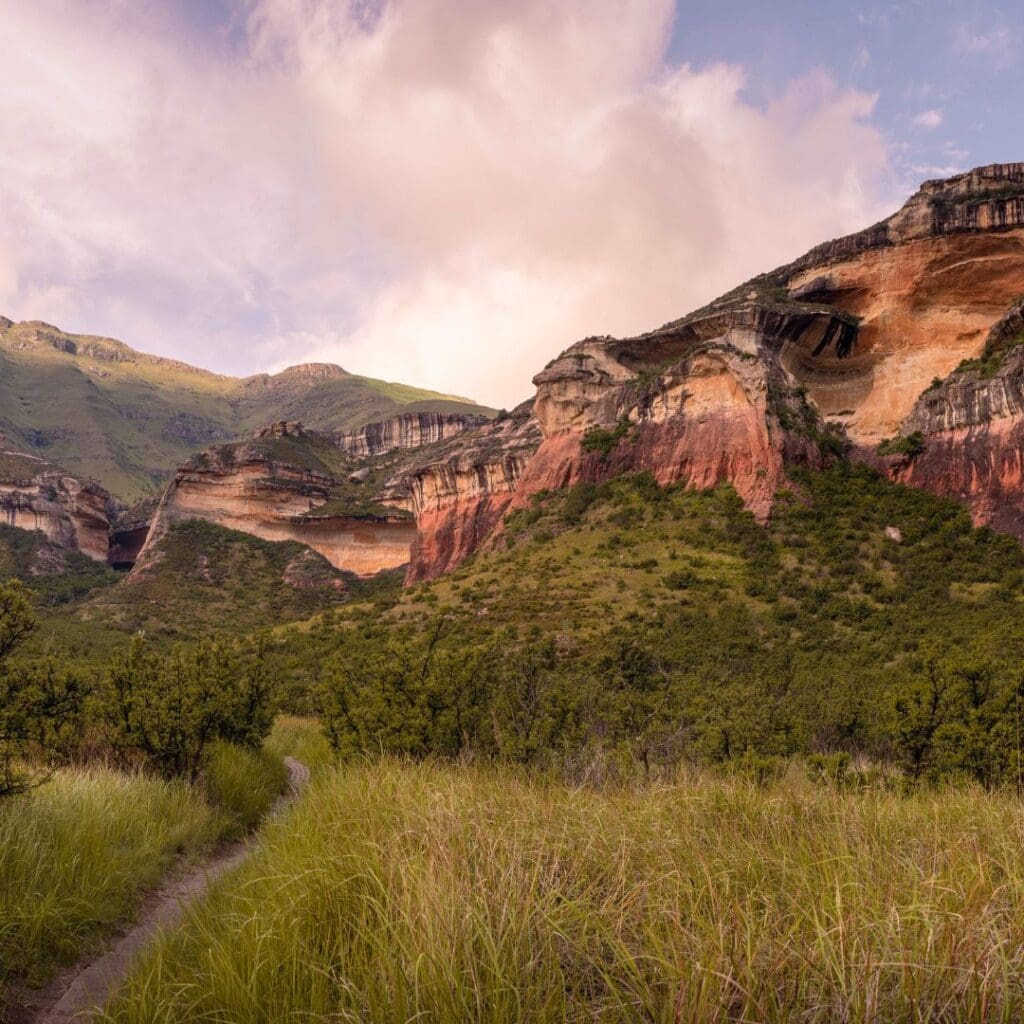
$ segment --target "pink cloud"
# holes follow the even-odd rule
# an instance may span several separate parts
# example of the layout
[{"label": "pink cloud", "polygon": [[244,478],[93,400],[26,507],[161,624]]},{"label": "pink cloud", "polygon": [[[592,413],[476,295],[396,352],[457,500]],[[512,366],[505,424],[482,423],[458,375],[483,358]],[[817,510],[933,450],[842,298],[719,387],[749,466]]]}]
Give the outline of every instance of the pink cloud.
[{"label": "pink cloud", "polygon": [[223,369],[251,370],[314,358],[336,360],[351,369],[509,404],[530,392],[530,376],[563,347],[587,333],[627,333],[651,328],[823,239],[870,223],[887,206],[888,152],[872,121],[874,97],[841,88],[824,72],[795,81],[765,109],[746,100],[744,70],[728,65],[668,67],[663,59],[675,9],[669,0],[473,0],[429,0],[351,5],[320,0],[258,0],[247,8],[246,44],[231,58],[204,53],[141,19],[68,12],[62,5],[14,0],[9,20],[19,40],[0,86],[0,219],[13,228],[0,246],[0,312],[54,319],[50,296],[68,327],[97,330]]}]

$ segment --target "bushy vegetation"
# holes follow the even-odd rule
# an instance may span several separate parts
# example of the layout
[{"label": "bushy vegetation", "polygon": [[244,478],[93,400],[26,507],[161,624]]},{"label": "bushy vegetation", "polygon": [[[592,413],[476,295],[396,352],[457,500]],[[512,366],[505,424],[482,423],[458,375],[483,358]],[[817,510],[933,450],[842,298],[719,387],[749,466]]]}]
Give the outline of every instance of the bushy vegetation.
[{"label": "bushy vegetation", "polygon": [[779,496],[769,529],[759,526],[728,487],[705,493],[660,488],[646,475],[542,497],[535,508],[511,516],[501,543],[452,575],[409,592],[394,607],[347,611],[298,638],[329,734],[338,751],[460,755],[471,752],[537,765],[554,763],[575,777],[672,772],[679,763],[721,765],[766,778],[795,756],[823,758],[835,773],[894,775],[893,785],[960,777],[992,786],[1019,779],[1023,728],[1019,682],[1024,633],[1020,615],[1024,554],[1015,540],[972,527],[965,509],[922,492],[893,485],[865,468],[840,465],[825,473],[793,472],[798,487]]},{"label": "bushy vegetation", "polygon": [[41,531],[31,531],[0,524],[0,579],[18,578],[30,589],[35,607],[42,610],[62,609],[96,592],[113,586],[120,578],[117,572],[79,552],[66,551],[50,543]]},{"label": "bushy vegetation", "polygon": [[165,656],[147,647],[145,640],[139,636],[112,662],[99,700],[105,724],[105,741],[115,756],[128,763],[138,753],[165,778],[183,777],[193,781],[205,764],[208,746],[220,738],[250,749],[258,749],[270,730],[276,708],[275,689],[267,674],[262,646],[245,652],[214,641],[200,641],[193,645],[179,645]]},{"label": "bushy vegetation", "polygon": [[876,446],[876,452],[880,455],[901,455],[908,461],[912,460],[925,451],[926,445],[924,434],[918,430],[908,435],[886,438]]},{"label": "bushy vegetation", "polygon": [[596,425],[587,429],[583,434],[580,441],[581,448],[585,451],[598,453],[603,460],[607,459],[623,439],[627,437],[633,426],[627,417],[622,417],[613,429],[607,429]]},{"label": "bushy vegetation", "polygon": [[[174,525],[160,544],[160,559],[142,574],[99,596],[83,608],[81,615],[89,621],[116,626],[127,633],[140,630],[157,639],[184,640],[198,634],[238,637],[275,623],[306,618],[317,611],[348,600],[359,585],[356,576],[336,570],[324,559],[297,542],[271,542],[200,520],[190,520]],[[289,583],[288,579],[300,573],[302,578]]]},{"label": "bushy vegetation", "polygon": [[967,787],[902,795],[811,783],[801,772],[767,787],[697,773],[648,787],[570,787],[503,769],[388,761],[354,763],[317,781],[306,799],[269,830],[258,854],[144,961],[101,1019],[110,1024],[163,1020],[269,1021],[334,1019],[373,1022],[719,1021],[876,1023],[1013,1021],[1024,1015],[1024,923],[1019,913],[1024,887],[1021,807],[1013,795]]},{"label": "bushy vegetation", "polygon": [[15,656],[37,625],[26,591],[19,582],[13,581],[0,589],[0,799],[22,791],[45,774],[54,757],[66,748],[82,725],[81,710],[90,688],[79,676],[47,659],[37,663],[19,663]]},{"label": "bushy vegetation", "polygon": [[201,640],[165,651],[155,649],[139,634],[114,656],[103,674],[76,672],[56,658],[17,657],[37,624],[26,590],[17,580],[0,587],[0,798],[14,795],[45,779],[53,765],[101,756],[127,769],[141,765],[169,779],[181,777],[194,782],[206,765],[211,745],[221,740],[249,750],[258,750],[269,733],[278,705],[278,688],[268,672],[265,642],[231,644],[213,640]]}]

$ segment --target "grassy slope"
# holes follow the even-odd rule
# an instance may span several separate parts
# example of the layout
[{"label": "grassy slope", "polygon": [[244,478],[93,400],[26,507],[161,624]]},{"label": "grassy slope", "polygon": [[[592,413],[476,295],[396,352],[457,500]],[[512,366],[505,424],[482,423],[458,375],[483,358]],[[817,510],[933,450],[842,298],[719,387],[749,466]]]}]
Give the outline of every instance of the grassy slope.
[{"label": "grassy slope", "polygon": [[[645,684],[661,695],[654,707],[667,751],[683,744],[690,758],[731,762],[748,752],[772,757],[839,749],[866,751],[885,760],[891,749],[894,699],[926,677],[928,662],[949,657],[990,666],[1000,686],[1013,684],[1024,649],[1024,552],[1014,540],[972,527],[964,509],[923,492],[892,485],[866,470],[841,467],[829,472],[803,475],[797,492],[781,495],[769,530],[758,526],[727,487],[711,493],[664,491],[631,481],[543,497],[535,508],[514,514],[497,544],[451,575],[404,592],[394,606],[351,607],[336,613],[376,645],[395,635],[415,635],[439,612],[456,615],[459,624],[449,643],[457,654],[498,644],[500,662],[530,639],[551,638],[558,652],[555,701],[572,709],[559,740],[574,749],[593,722],[617,721],[616,692],[630,704],[629,645],[645,653]],[[345,633],[331,628],[281,632],[291,672],[312,682],[322,675]],[[889,525],[902,530],[902,544],[885,536]]]},{"label": "grassy slope", "polygon": [[[450,575],[406,591],[388,615],[393,623],[419,623],[438,610],[463,611],[484,633],[506,628],[566,634],[581,646],[625,625],[667,627],[743,619],[758,641],[788,642],[815,658],[858,655],[882,669],[900,654],[934,641],[939,647],[974,642],[994,656],[1024,638],[1016,624],[1024,595],[1024,550],[1013,539],[973,528],[963,508],[924,492],[891,484],[864,468],[838,467],[830,472],[799,474],[797,490],[781,494],[769,528],[758,527],[729,487],[703,492],[651,488],[632,479],[540,497],[533,509],[512,514],[496,543]],[[902,530],[902,544],[885,536],[889,525]],[[694,644],[704,631],[698,628],[687,641]]]},{"label": "grassy slope", "polygon": [[[166,554],[145,577],[133,581],[81,554],[66,552],[49,544],[43,534],[0,525],[0,579],[21,578],[30,589],[40,625],[25,650],[29,655],[60,654],[80,667],[102,668],[132,633],[142,629],[158,645],[209,635],[243,636],[292,621],[304,621],[318,611],[382,594],[396,594],[401,586],[402,570],[365,580],[334,569],[325,559],[296,542],[269,542],[200,520],[175,525],[163,543]],[[291,579],[304,584],[297,587],[284,579],[287,570]]]},{"label": "grassy slope", "polygon": [[1024,1012],[1024,926],[1018,910],[1024,895],[1021,806],[1012,796],[960,789],[906,796],[838,791],[794,777],[768,788],[697,775],[658,787],[596,790],[531,780],[511,770],[363,761],[320,778],[302,804],[270,828],[259,854],[144,961],[101,1019],[111,1024],[164,1020],[275,1021],[293,1019],[460,1022],[633,1021],[886,1022],[1015,1020]]},{"label": "grassy slope", "polygon": [[[270,542],[196,519],[175,525],[161,543],[163,557],[146,574],[102,593],[81,610],[82,618],[130,632],[142,629],[158,638],[185,639],[199,632],[206,634],[229,633],[238,637],[282,621],[304,618],[316,610],[344,601],[356,578],[333,569],[327,561],[296,542]],[[293,587],[283,580],[288,566],[299,560],[310,585],[302,588]],[[334,589],[334,581],[341,583],[341,589]]]},{"label": "grassy slope", "polygon": [[[351,375],[318,381],[296,375],[240,380],[200,371],[173,361],[140,355],[113,341],[73,336],[34,325],[18,325],[0,333],[0,429],[17,443],[82,476],[96,478],[123,501],[153,493],[177,464],[212,441],[250,434],[259,427],[278,419],[300,420],[316,430],[349,429],[402,412],[428,410],[475,413],[488,412],[465,399]],[[74,354],[54,348],[47,339],[78,344],[79,351]]]},{"label": "grassy slope", "polygon": [[277,754],[256,754],[221,743],[213,751],[202,785],[194,787],[97,768],[67,769],[41,788],[0,804],[0,1020],[4,999],[4,986],[17,980],[40,985],[58,965],[74,960],[133,914],[143,893],[154,886],[180,856],[197,857],[219,839],[236,836],[255,822],[284,788],[286,773]]},{"label": "grassy slope", "polygon": [[44,615],[53,610],[73,604],[92,593],[112,586],[119,579],[118,574],[108,567],[78,552],[70,552],[50,543],[41,531],[28,531],[0,524],[0,581],[15,577],[21,579],[31,591],[35,607]]}]

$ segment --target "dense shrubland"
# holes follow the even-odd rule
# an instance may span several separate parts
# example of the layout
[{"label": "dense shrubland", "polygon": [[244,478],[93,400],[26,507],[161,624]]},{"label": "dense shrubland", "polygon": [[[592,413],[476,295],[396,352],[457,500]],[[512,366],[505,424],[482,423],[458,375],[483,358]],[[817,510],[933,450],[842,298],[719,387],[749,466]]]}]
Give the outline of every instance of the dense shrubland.
[{"label": "dense shrubland", "polygon": [[257,751],[270,732],[277,706],[277,688],[267,672],[264,642],[231,644],[203,639],[166,650],[153,649],[140,634],[130,640],[102,673],[77,671],[69,659],[18,657],[38,623],[24,586],[16,580],[0,587],[0,797],[16,794],[43,780],[55,764],[102,759],[126,768],[142,765],[168,779],[178,777],[194,782],[204,766],[210,746],[219,740]]},{"label": "dense shrubland", "polygon": [[557,765],[575,774],[670,771],[681,762],[736,768],[761,777],[780,771],[791,757],[810,758],[824,774],[850,782],[886,775],[912,781],[962,778],[989,786],[1018,781],[1021,773],[1024,552],[1014,540],[972,526],[965,510],[929,495],[890,484],[867,470],[841,465],[828,472],[797,474],[794,489],[780,495],[770,528],[757,525],[729,488],[703,493],[660,488],[646,475],[539,497],[534,507],[511,515],[497,547],[447,579],[417,588],[395,605],[327,620],[287,648],[292,668],[312,681],[329,737],[341,753],[380,751],[410,755],[479,753],[530,765]]}]

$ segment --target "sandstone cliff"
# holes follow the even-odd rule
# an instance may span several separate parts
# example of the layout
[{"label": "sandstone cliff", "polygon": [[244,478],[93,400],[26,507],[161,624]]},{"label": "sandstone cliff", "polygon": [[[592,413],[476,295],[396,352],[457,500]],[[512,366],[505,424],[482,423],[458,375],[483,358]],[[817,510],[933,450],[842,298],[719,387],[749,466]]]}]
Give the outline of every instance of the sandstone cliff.
[{"label": "sandstone cliff", "polygon": [[893,460],[889,470],[894,479],[952,497],[969,506],[974,521],[1024,538],[1024,300],[1016,302],[991,331],[980,358],[964,361],[950,376],[926,389],[901,427],[900,435],[916,441],[906,454]]},{"label": "sandstone cliff", "polygon": [[406,501],[416,517],[417,531],[407,575],[408,583],[436,576],[459,563],[495,531],[508,509],[524,470],[542,441],[542,430],[532,412],[532,403],[527,401],[505,416],[452,439],[448,444],[435,447],[390,482],[390,497],[396,501]]},{"label": "sandstone cliff", "polygon": [[[635,339],[591,338],[573,345],[536,376],[532,417],[496,435],[497,425],[465,433],[435,463],[416,470],[413,505],[419,528],[409,580],[428,578],[450,568],[488,538],[507,509],[524,505],[536,492],[633,470],[650,470],[660,482],[705,488],[729,481],[759,518],[766,517],[789,464],[819,464],[844,449],[870,461],[880,440],[913,429],[942,434],[948,450],[930,444],[934,456],[892,466],[899,478],[971,501],[977,516],[1024,536],[1016,506],[1006,496],[1021,489],[1019,410],[1021,370],[1015,357],[989,382],[952,381],[943,386],[943,413],[923,413],[918,398],[935,382],[982,353],[990,333],[1024,289],[1024,164],[1001,164],[925,184],[894,216],[862,232],[819,246],[793,263],[746,283],[695,313]],[[1012,314],[996,333],[1013,330]]]},{"label": "sandstone cliff", "polygon": [[422,412],[405,414],[369,424],[357,430],[338,432],[332,436],[338,447],[352,456],[359,458],[384,454],[399,449],[414,449],[424,447],[460,433],[465,430],[481,426],[488,421],[485,417],[453,413]]},{"label": "sandstone cliff", "polygon": [[84,483],[37,457],[8,449],[4,437],[0,434],[0,521],[16,528],[41,531],[55,545],[69,551],[80,551],[97,561],[106,561],[108,553],[109,494],[91,481]]},{"label": "sandstone cliff", "polygon": [[133,572],[144,573],[171,525],[191,519],[205,520],[270,541],[298,541],[324,556],[334,566],[363,576],[406,564],[416,528],[407,510],[377,502],[371,492],[345,484],[354,464],[328,438],[305,430],[300,424],[280,422],[249,441],[211,447],[179,469],[160,502],[151,529]]}]

